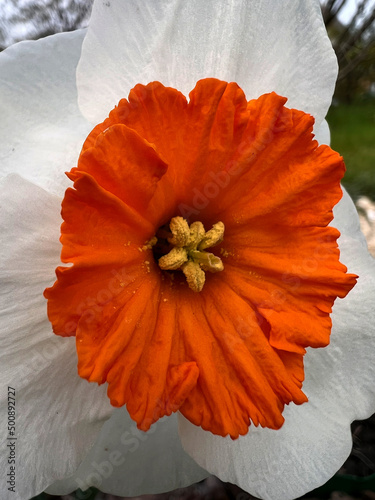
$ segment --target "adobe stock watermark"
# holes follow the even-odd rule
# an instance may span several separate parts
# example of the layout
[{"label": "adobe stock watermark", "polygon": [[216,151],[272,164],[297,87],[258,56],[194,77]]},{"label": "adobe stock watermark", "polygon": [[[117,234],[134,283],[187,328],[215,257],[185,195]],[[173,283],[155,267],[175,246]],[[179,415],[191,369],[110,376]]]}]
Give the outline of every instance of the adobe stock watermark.
[{"label": "adobe stock watermark", "polygon": [[16,450],[17,446],[16,425],[16,389],[8,385],[7,392],[7,401],[8,405],[7,422],[7,436],[6,440],[7,456],[6,485],[9,492],[16,493]]},{"label": "adobe stock watermark", "polygon": [[[264,127],[258,130],[256,136],[242,141],[235,149],[235,155],[237,159],[229,159],[220,171],[209,173],[210,180],[206,182],[202,189],[193,188],[189,204],[181,203],[177,206],[177,212],[188,221],[191,216],[196,216],[203,210],[227,188],[234,179],[238,181],[240,176],[247,171],[256,158],[275,138],[279,134],[286,130],[287,124],[283,108],[281,107],[273,118],[271,124],[267,123]],[[60,333],[62,336],[73,335],[77,329],[78,323],[87,325],[95,321],[108,303],[120,293],[131,281],[127,272],[127,267],[118,270],[113,268],[112,273],[113,277],[106,286],[91,296],[80,302],[70,320],[64,326],[64,331]],[[149,91],[143,86],[139,86],[129,97],[128,105],[121,109],[122,119],[126,118],[132,111],[137,109],[142,101],[149,95]]]},{"label": "adobe stock watermark", "polygon": [[111,272],[112,276],[107,285],[99,290],[93,295],[87,297],[76,306],[75,311],[76,320],[73,319],[67,322],[64,326],[64,331],[60,334],[64,336],[75,333],[79,322],[87,325],[93,322],[103,311],[106,305],[112,301],[125,288],[129,285],[132,280],[129,275],[127,267],[125,266],[119,269],[114,268]]},{"label": "adobe stock watermark", "polygon": [[69,320],[64,326],[64,330],[56,335],[51,335],[48,340],[40,343],[37,349],[32,349],[28,358],[23,361],[23,372],[22,377],[29,378],[34,373],[42,370],[48,366],[65,352],[66,345],[59,336],[65,337],[74,334],[80,319],[88,324],[93,321],[103,311],[104,307],[124,289],[131,281],[125,266],[121,268],[112,270],[112,276],[107,285],[99,290],[94,294],[87,297],[76,306],[74,315],[78,320]]},{"label": "adobe stock watermark", "polygon": [[76,484],[79,489],[76,493],[78,500],[84,500],[88,498],[92,495],[92,487],[99,489],[104,479],[109,479],[118,467],[121,467],[125,462],[128,455],[137,451],[149,438],[157,429],[158,421],[146,432],[140,431],[136,426],[136,424],[132,424],[129,429],[123,432],[120,437],[120,442],[122,447],[108,453],[108,459],[99,462],[93,461],[90,464],[93,472],[88,473],[86,477],[82,478],[75,478]]},{"label": "adobe stock watermark", "polygon": [[[289,270],[275,274],[274,277],[278,278],[279,283],[271,283],[271,288],[265,297],[253,302],[254,311],[254,315],[251,319],[239,315],[234,322],[233,326],[237,335],[232,345],[230,344],[226,346],[231,352],[235,352],[237,342],[245,341],[255,333],[254,327],[258,326],[263,329],[267,329],[272,328],[272,317],[284,309],[285,304],[288,304],[299,289],[311,279],[315,279],[317,271],[322,262],[327,256],[327,251],[336,252],[336,247],[331,244],[337,240],[332,234],[328,234],[317,239],[309,256],[304,258],[299,262],[292,262]],[[229,336],[229,331],[224,333]]]},{"label": "adobe stock watermark", "polygon": [[238,158],[229,160],[223,168],[217,172],[209,172],[210,180],[206,182],[202,189],[194,188],[191,194],[192,198],[190,203],[180,203],[178,206],[178,211],[181,216],[187,220],[192,216],[197,216],[215,199],[227,188],[234,179],[238,178],[248,170],[250,166],[256,159],[257,155],[263,151],[271,142],[275,140],[276,135],[286,131],[286,123],[282,114],[284,110],[280,109],[271,128],[268,127],[258,131],[258,135],[254,138],[243,140],[236,149],[235,153]]}]

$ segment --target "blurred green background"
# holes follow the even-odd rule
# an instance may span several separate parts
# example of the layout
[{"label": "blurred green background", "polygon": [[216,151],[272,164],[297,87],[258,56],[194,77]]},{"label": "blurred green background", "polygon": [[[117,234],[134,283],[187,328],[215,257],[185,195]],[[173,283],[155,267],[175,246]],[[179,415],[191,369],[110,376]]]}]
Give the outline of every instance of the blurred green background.
[{"label": "blurred green background", "polygon": [[368,196],[370,199],[375,200],[375,98],[366,98],[349,104],[343,103],[332,105],[327,116],[327,120],[331,130],[331,147],[343,156],[347,170],[344,178],[343,183],[351,196],[355,200],[362,195]]}]

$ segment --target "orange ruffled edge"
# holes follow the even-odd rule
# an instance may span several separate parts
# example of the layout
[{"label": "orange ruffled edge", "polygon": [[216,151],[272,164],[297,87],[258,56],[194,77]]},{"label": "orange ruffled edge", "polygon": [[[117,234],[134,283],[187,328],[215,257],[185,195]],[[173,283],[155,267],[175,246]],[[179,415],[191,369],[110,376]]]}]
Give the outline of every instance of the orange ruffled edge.
[{"label": "orange ruffled edge", "polygon": [[[56,284],[44,292],[48,302],[48,314],[56,335],[76,335],[79,376],[100,384],[107,382],[111,405],[126,407],[140,429],[147,430],[153,422],[178,410],[192,422],[218,435],[235,437],[247,433],[250,422],[275,429],[283,424],[283,406],[292,401],[298,405],[308,400],[301,390],[304,377],[303,358],[306,346],[321,347],[328,344],[331,327],[330,314],[335,297],[344,297],[357,281],[339,261],[338,230],[326,226],[332,219],[332,209],[341,197],[340,181],[345,169],[342,158],[327,146],[319,146],[312,136],[313,118],[300,111],[287,109],[283,98],[272,92],[248,103],[238,85],[209,79],[198,82],[188,101],[182,94],[157,82],[144,86],[138,84],[101,125],[96,126],[85,142],[77,167],[68,174],[75,186],[67,190],[62,207],[62,262],[73,263],[73,267],[58,267]],[[171,275],[160,270],[147,243],[176,214],[203,222],[207,230],[220,219],[226,226],[224,242],[213,250],[224,260],[224,272],[208,276],[203,291],[196,295],[178,274]]]}]

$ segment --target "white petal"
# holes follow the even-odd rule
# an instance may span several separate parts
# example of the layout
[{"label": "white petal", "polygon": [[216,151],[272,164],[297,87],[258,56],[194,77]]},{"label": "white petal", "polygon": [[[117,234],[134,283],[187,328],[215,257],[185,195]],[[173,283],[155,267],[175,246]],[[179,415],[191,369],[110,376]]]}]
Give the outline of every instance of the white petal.
[{"label": "white petal", "polygon": [[104,426],[97,442],[74,476],[66,480],[55,483],[46,491],[52,494],[66,494],[78,488],[85,489],[91,486],[97,487],[102,491],[121,496],[133,496],[143,494],[154,494],[168,491],[195,483],[208,476],[207,472],[200,468],[187,454],[182,448],[178,433],[176,415],[164,418],[153,425],[147,433],[138,430],[135,423],[131,420],[125,408],[116,411],[112,417]]},{"label": "white petal", "polygon": [[0,130],[1,136],[0,163],[1,177],[11,173],[17,173],[53,193],[61,195],[69,182],[63,173],[75,166],[81,147],[91,127],[81,115],[77,105],[77,93],[75,79],[76,66],[80,55],[82,42],[85,31],[81,31],[56,35],[37,41],[22,42],[7,49],[0,54]]},{"label": "white petal", "polygon": [[314,130],[315,138],[321,146],[323,144],[330,145],[331,136],[329,126],[326,120],[323,120],[319,127],[314,127]]},{"label": "white petal", "polygon": [[309,402],[301,406],[291,405],[284,410],[285,423],[279,431],[251,427],[247,436],[241,437],[236,441],[221,438],[203,431],[181,417],[180,430],[184,447],[200,465],[223,480],[235,483],[248,492],[265,500],[284,500],[296,498],[324,483],[337,471],[350,453],[351,441],[350,424],[352,420],[368,418],[375,410],[375,365],[374,361],[375,345],[375,311],[373,306],[375,293],[375,260],[367,253],[366,244],[359,230],[358,217],[350,197],[345,193],[343,199],[335,208],[335,219],[333,224],[343,233],[339,241],[342,262],[348,266],[350,271],[360,275],[358,283],[345,299],[336,301],[333,310],[333,325],[331,343],[326,349],[310,349],[305,358],[306,376],[304,386]]},{"label": "white petal", "polygon": [[322,21],[319,0],[252,0],[157,0],[113,0],[95,2],[77,73],[80,107],[86,117],[94,123],[102,121],[121,98],[126,97],[135,84],[159,80],[165,85],[175,87],[186,95],[193,89],[197,80],[208,77],[214,77],[228,81],[236,81],[243,89],[248,99],[255,98],[264,93],[274,91],[289,98],[288,105],[311,113],[319,124],[324,117],[331,101],[337,72],[336,60]]},{"label": "white petal", "polygon": [[0,412],[2,444],[11,436],[7,431],[7,386],[14,388],[16,404],[16,494],[8,490],[9,485],[5,485],[10,450],[3,446],[0,455],[1,468],[4,472],[2,498],[6,500],[27,500],[42,491],[53,481],[73,473],[94,441],[104,422],[112,412],[106,394],[106,386],[100,387],[78,378],[75,339],[58,338],[53,333],[46,314],[46,301],[42,295],[45,287],[54,283],[54,267],[59,261],[60,199],[14,174],[1,181],[0,188],[0,262],[1,301],[0,322],[0,376],[2,383]]}]

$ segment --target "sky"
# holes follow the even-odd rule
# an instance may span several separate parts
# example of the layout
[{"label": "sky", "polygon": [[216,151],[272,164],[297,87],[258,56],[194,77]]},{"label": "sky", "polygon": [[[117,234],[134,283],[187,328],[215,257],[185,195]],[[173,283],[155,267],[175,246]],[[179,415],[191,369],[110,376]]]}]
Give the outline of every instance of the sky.
[{"label": "sky", "polygon": [[[347,24],[352,18],[357,9],[357,6],[360,2],[360,0],[348,0],[347,3],[338,16],[339,20],[344,24]],[[375,0],[371,0],[368,4],[367,12],[368,12],[373,9],[375,9]]]}]

